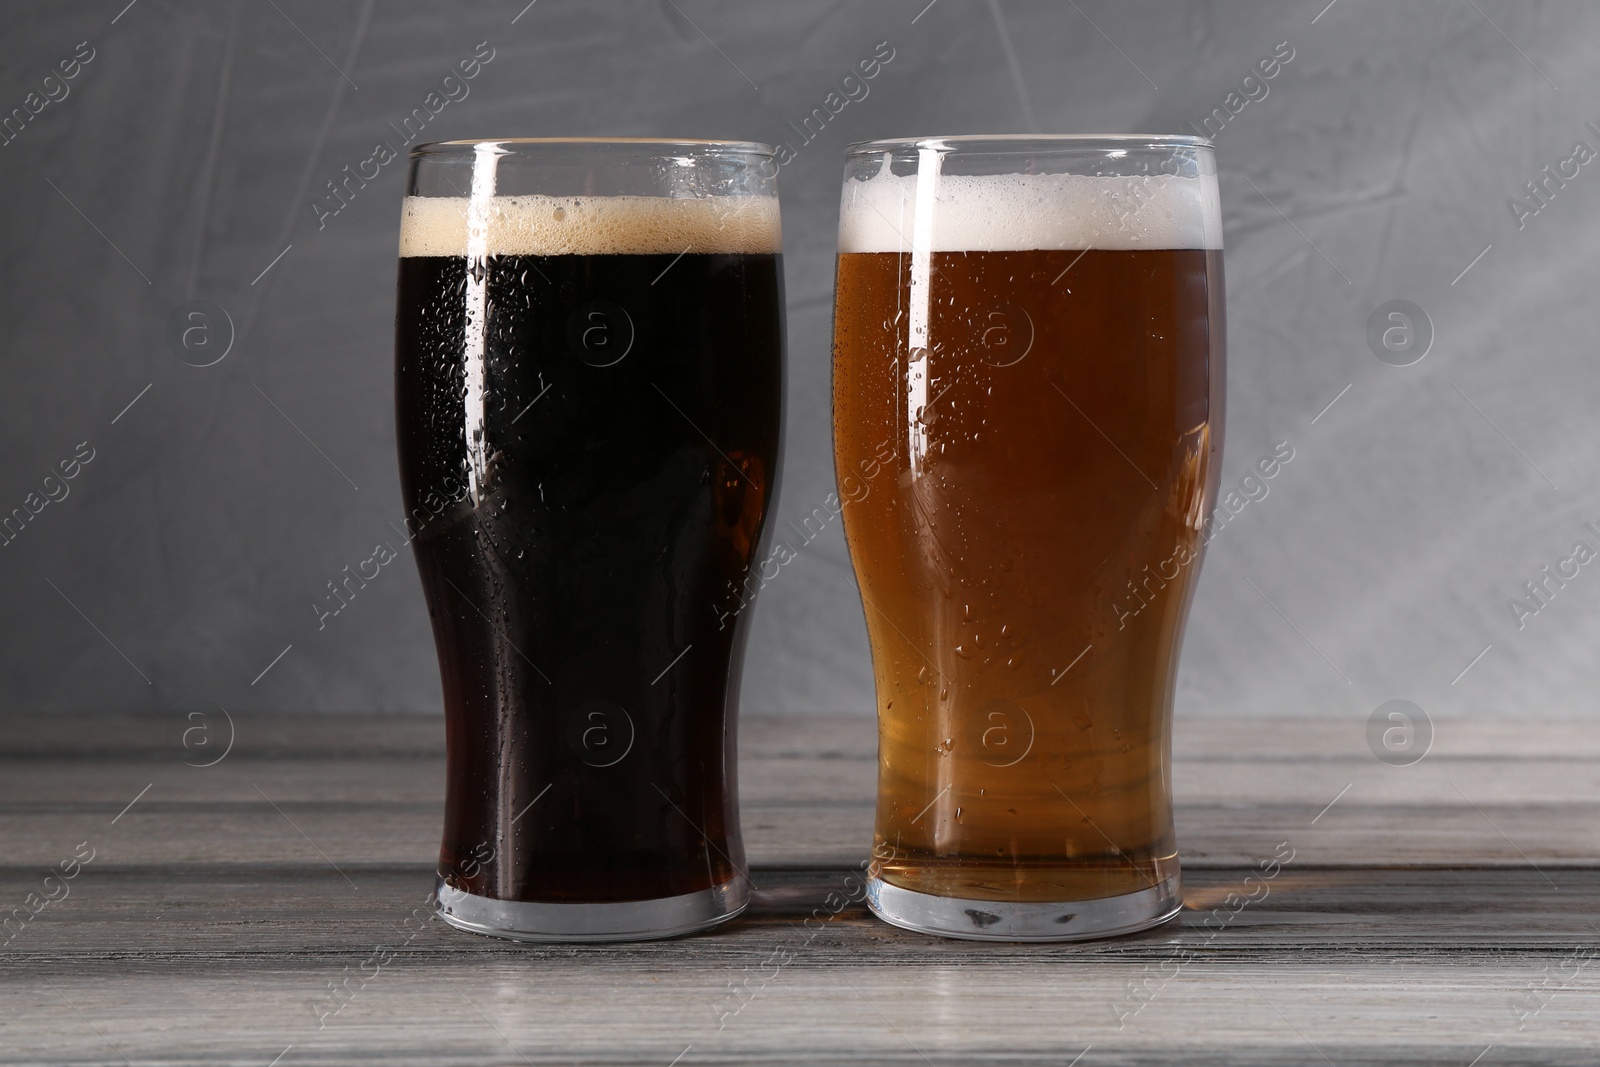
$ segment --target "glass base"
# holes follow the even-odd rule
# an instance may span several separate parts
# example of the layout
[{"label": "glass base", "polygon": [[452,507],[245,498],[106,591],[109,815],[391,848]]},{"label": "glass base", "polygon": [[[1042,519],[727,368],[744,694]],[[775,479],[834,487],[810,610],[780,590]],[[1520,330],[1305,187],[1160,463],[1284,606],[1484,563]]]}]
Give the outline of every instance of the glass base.
[{"label": "glass base", "polygon": [[436,883],[437,915],[451,925],[467,931],[520,941],[539,942],[612,942],[654,940],[695,933],[729,920],[744,910],[750,900],[749,882],[740,874],[729,881],[704,890],[672,897],[630,902],[586,903],[553,903],[498,900],[461,891],[446,884],[442,878]]},{"label": "glass base", "polygon": [[1082,901],[1056,902],[989,901],[936,896],[897,887],[875,876],[868,881],[867,902],[873,913],[890,924],[910,930],[947,937],[974,940],[1055,942],[1110,937],[1144,930],[1169,920],[1181,909],[1181,878],[1176,868],[1157,885],[1126,895]]}]

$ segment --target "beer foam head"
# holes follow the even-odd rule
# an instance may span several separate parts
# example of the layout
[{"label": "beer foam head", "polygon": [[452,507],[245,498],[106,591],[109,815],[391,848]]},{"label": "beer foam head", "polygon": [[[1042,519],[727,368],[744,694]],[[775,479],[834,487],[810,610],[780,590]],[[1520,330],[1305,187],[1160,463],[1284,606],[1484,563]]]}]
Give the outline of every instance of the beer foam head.
[{"label": "beer foam head", "polygon": [[[1221,208],[1214,176],[1094,176],[1070,174],[948,175],[894,175],[886,167],[870,179],[846,181],[841,206],[839,246],[840,252],[907,252],[926,239],[934,252],[1028,250],[1222,249]],[[931,219],[918,220],[916,209],[920,178],[933,188]]]},{"label": "beer foam head", "polygon": [[589,254],[774,253],[781,249],[778,201],[772,197],[742,196],[687,198],[632,196],[566,196],[520,195],[477,198],[408,196],[404,201],[400,233],[400,256],[533,255]]}]

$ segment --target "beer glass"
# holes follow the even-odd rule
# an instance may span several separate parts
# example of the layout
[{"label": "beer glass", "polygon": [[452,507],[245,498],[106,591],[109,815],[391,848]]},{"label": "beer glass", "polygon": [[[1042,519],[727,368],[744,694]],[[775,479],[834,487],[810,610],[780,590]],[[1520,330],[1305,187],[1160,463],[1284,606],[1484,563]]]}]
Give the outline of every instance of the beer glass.
[{"label": "beer glass", "polygon": [[1219,470],[1222,438],[1224,323],[1220,212],[1212,145],[1196,137],[955,137],[869,142],[849,150],[841,205],[833,369],[836,470],[873,659],[879,724],[879,791],[868,903],[887,922],[932,934],[992,940],[1070,940],[1129,932],[1167,920],[1181,905],[1170,793],[1169,736],[1176,664]]},{"label": "beer glass", "polygon": [[433,627],[444,692],[447,740],[446,810],[437,887],[438,913],[455,927],[522,940],[631,940],[685,934],[733,917],[750,893],[738,823],[734,735],[747,615],[730,596],[755,559],[777,485],[785,340],[776,167],[767,146],[732,142],[517,140],[432,143],[413,149],[400,233],[395,388],[400,469],[408,529]]}]

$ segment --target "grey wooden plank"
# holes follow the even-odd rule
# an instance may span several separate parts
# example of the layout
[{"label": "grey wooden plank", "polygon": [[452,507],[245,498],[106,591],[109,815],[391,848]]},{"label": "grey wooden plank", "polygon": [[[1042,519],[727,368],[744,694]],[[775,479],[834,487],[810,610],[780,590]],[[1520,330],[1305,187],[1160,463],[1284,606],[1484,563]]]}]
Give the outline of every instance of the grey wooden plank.
[{"label": "grey wooden plank", "polygon": [[[183,766],[182,720],[130,716],[54,718],[35,732],[0,726],[0,816],[7,828],[0,864],[0,901],[20,902],[83,839],[97,849],[70,892],[0,948],[0,1063],[265,1063],[292,1044],[284,1063],[670,1062],[917,1063],[1066,1063],[1090,1046],[1084,1065],[1169,1062],[1178,1047],[1186,1063],[1466,1063],[1493,1044],[1492,1063],[1585,1063],[1600,1040],[1600,929],[1592,915],[1600,887],[1595,731],[1456,724],[1421,764],[1401,769],[1378,763],[1349,723],[1220,723],[1181,730],[1174,774],[1187,904],[1179,922],[1132,938],[1069,946],[983,945],[929,939],[881,925],[852,902],[823,922],[870,838],[875,767],[871,720],[749,720],[740,738],[745,826],[759,896],[749,915],[712,936],[633,946],[519,946],[402,919],[425,901],[442,815],[442,734],[436,721],[396,718],[320,720],[297,716],[252,719],[225,760],[208,769]],[[1297,850],[1263,899],[1242,904],[1243,875],[1282,840]],[[336,1016],[327,985],[361,973],[379,944],[397,952]],[[743,1006],[728,984],[756,991]]]},{"label": "grey wooden plank", "polygon": [[[1312,826],[1318,806],[1302,804],[1216,806],[1180,804],[1176,812],[1181,856],[1186,867],[1236,866],[1270,854],[1278,841],[1291,840],[1313,862],[1324,865],[1372,865],[1593,867],[1600,863],[1600,827],[1592,804],[1462,807],[1437,806],[1341,805]],[[92,841],[106,863],[308,863],[317,855],[311,844],[356,863],[425,862],[437,853],[443,805],[282,805],[293,825],[266,804],[164,807],[152,793],[112,828],[109,810],[52,812],[26,817],[8,814],[4,866],[47,867],[69,853],[77,841]],[[769,866],[853,863],[867,853],[874,812],[867,804],[816,809],[746,805],[742,825],[751,861]]]},{"label": "grey wooden plank", "polygon": [[[297,754],[265,755],[242,750],[213,767],[106,756],[93,759],[94,774],[85,773],[84,761],[43,754],[0,763],[6,782],[0,806],[43,810],[53,805],[99,806],[115,812],[145,785],[154,782],[161,802],[260,803],[257,785],[282,803],[430,803],[443,796],[443,753],[376,753],[303,758]],[[1322,808],[1349,786],[1340,803],[1435,805],[1587,803],[1600,792],[1600,759],[1554,759],[1549,754],[1496,760],[1435,755],[1411,767],[1387,767],[1368,755],[1308,762],[1176,758],[1173,770],[1174,793],[1180,801],[1217,804],[1297,801]],[[871,804],[876,790],[876,760],[811,755],[772,755],[745,745],[740,758],[740,791],[746,803]]]},{"label": "grey wooden plank", "polygon": [[[315,725],[295,720],[259,748],[243,742],[217,766],[196,769],[175,758],[145,761],[107,750],[89,761],[64,758],[57,748],[0,762],[0,815],[12,823],[2,863],[49,865],[63,849],[81,840],[103,841],[110,862],[300,862],[313,852],[287,818],[321,847],[357,862],[397,863],[426,859],[436,847],[443,791],[442,752],[395,746],[415,723],[372,720],[359,731],[346,722],[329,723],[326,738]],[[1313,862],[1328,864],[1496,864],[1585,865],[1600,861],[1600,759],[1553,759],[1549,753],[1497,760],[1436,753],[1412,767],[1391,767],[1365,755],[1336,759],[1324,752],[1315,761],[1195,759],[1179,753],[1173,774],[1181,849],[1189,865],[1230,865],[1267,853],[1292,830]],[[816,740],[831,746],[844,735],[767,723],[747,732],[740,759],[745,832],[752,860],[765,864],[849,863],[860,856],[870,841],[876,765],[867,753],[849,754],[840,746],[811,752],[799,746]],[[110,821],[137,795],[141,799],[110,831]],[[359,754],[367,735],[374,737],[373,753]]]},{"label": "grey wooden plank", "polygon": [[[827,894],[847,885],[848,870],[754,871],[764,888],[750,916],[711,936],[628,946],[526,946],[463,934],[435,922],[400,925],[429,883],[426,867],[366,870],[358,890],[317,869],[84,869],[78,890],[22,933],[0,960],[0,994],[8,1018],[0,1062],[120,1062],[108,1041],[135,1063],[263,1062],[293,1044],[293,1063],[666,1062],[692,1044],[682,1063],[733,1062],[1065,1062],[1090,1045],[1085,1063],[1146,1063],[1182,1047],[1186,1062],[1314,1062],[1465,1063],[1491,1043],[1498,1062],[1576,1062],[1600,1040],[1600,965],[1589,964],[1563,985],[1550,980],[1576,952],[1600,952],[1591,914],[1600,872],[1564,872],[1554,887],[1532,871],[1325,870],[1292,864],[1280,873],[1265,896],[1221,922],[1243,870],[1192,874],[1187,909],[1177,924],[1122,940],[1051,946],[958,943],[915,935],[879,924],[853,903],[828,920]],[[1541,1010],[1520,1019],[1514,1010],[1535,988],[1543,991]],[[355,974],[342,1009],[326,985]],[[361,968],[380,944],[395,953],[387,963]],[[742,1001],[728,993],[729,981],[750,991]]]},{"label": "grey wooden plank", "polygon": [[[408,957],[448,959],[572,957],[576,951],[596,967],[675,966],[676,960],[741,959],[774,934],[822,932],[808,943],[836,954],[834,963],[855,962],[854,938],[870,932],[895,962],[946,963],[1014,961],[1020,965],[1095,960],[1154,961],[1166,958],[1174,944],[1192,947],[1208,958],[1233,956],[1331,963],[1354,954],[1371,959],[1495,960],[1511,953],[1560,953],[1579,943],[1600,944],[1600,924],[1592,909],[1600,894],[1600,871],[1585,869],[1545,872],[1524,869],[1334,868],[1306,865],[1298,855],[1260,890],[1243,881],[1254,868],[1201,869],[1185,874],[1184,911],[1172,924],[1131,937],[1057,945],[961,942],[912,934],[872,921],[858,900],[831,902],[842,909],[829,919],[829,894],[859,897],[857,868],[751,868],[756,900],[743,917],[708,936],[613,946],[541,946],[468,935],[431,923],[432,935],[408,946]],[[0,979],[25,977],[35,965],[120,961],[122,968],[181,968],[198,956],[249,967],[261,961],[340,957],[351,945],[401,935],[399,920],[426,901],[433,877],[428,865],[346,867],[354,886],[325,866],[248,865],[98,866],[98,860],[83,867],[66,898],[47,907],[4,946]],[[13,870],[0,873],[0,899],[15,900],[37,887],[35,874]],[[168,936],[151,938],[153,924]]]},{"label": "grey wooden plank", "polygon": [[[70,755],[124,755],[135,752],[181,756],[185,729],[211,723],[219,731],[226,729],[216,707],[196,704],[157,714],[105,713],[61,713],[0,719],[0,759],[55,752]],[[443,752],[443,720],[430,715],[310,715],[287,712],[233,717],[239,750],[297,754],[310,759],[354,754]],[[1174,751],[1178,759],[1286,760],[1298,763],[1371,756],[1365,742],[1365,719],[1180,718],[1174,723]],[[1440,718],[1433,722],[1434,741],[1431,756],[1500,760],[1532,756],[1568,759],[1600,759],[1600,722],[1582,718],[1518,721]],[[875,722],[870,714],[821,714],[800,716],[744,715],[739,722],[741,750],[762,755],[797,755],[871,759],[875,744]],[[195,710],[207,714],[206,720],[187,717]]]}]

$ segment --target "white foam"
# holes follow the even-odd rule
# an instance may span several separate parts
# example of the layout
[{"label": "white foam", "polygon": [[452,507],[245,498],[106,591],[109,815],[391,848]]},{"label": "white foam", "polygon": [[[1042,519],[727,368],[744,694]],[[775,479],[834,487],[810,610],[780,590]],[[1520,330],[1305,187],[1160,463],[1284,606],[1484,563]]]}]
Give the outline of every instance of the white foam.
[{"label": "white foam", "polygon": [[400,232],[400,256],[466,256],[469,244],[469,203],[472,207],[473,244],[491,255],[649,254],[693,252],[774,253],[781,249],[778,201],[772,197],[738,196],[683,198],[631,196],[585,197],[525,195],[486,197],[476,201],[463,197],[406,197],[404,202]]},{"label": "white foam", "polygon": [[894,175],[885,167],[873,178],[846,181],[841,206],[839,248],[841,252],[911,252],[914,243],[936,252],[1022,250],[1222,249],[1221,208],[1214,176],[1091,176],[1068,174],[1019,174],[984,176],[920,175],[925,188],[931,184],[935,206],[930,218],[916,218],[919,174]]}]

